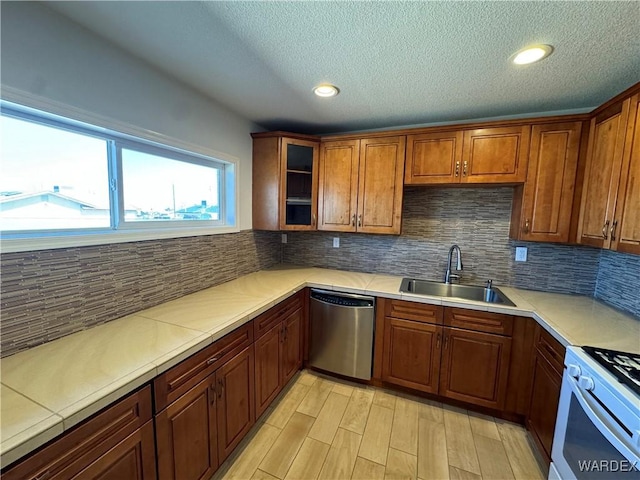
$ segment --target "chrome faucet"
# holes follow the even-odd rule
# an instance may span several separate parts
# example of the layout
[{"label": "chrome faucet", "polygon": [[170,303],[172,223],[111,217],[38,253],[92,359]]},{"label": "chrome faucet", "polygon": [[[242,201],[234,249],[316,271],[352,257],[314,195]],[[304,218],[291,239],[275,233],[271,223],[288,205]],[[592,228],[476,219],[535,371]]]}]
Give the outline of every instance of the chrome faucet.
[{"label": "chrome faucet", "polygon": [[445,275],[444,284],[451,284],[453,280],[459,280],[461,275],[453,274],[451,272],[451,264],[453,252],[455,249],[457,252],[457,256],[456,271],[462,271],[463,267],[461,259],[461,251],[458,245],[454,244],[449,250],[447,264],[447,269]]}]

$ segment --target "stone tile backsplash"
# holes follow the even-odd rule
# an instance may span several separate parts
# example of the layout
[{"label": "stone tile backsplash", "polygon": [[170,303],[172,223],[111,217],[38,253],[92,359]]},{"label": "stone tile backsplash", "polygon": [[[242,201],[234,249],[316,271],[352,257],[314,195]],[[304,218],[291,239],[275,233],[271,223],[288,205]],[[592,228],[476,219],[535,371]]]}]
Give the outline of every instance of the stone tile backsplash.
[{"label": "stone tile backsplash", "polygon": [[22,350],[135,312],[279,263],[281,258],[279,233],[244,231],[234,234],[203,236],[18,253],[5,253],[0,256],[1,344],[1,356],[7,356]]},{"label": "stone tile backsplash", "polygon": [[631,313],[636,316],[640,317],[640,256],[620,253],[604,250],[601,256],[595,291],[595,297],[613,306]]},{"label": "stone tile backsplash", "polygon": [[[460,274],[462,283],[483,285],[488,279],[493,279],[495,286],[506,285],[535,290],[593,295],[597,276],[600,250],[584,247],[511,241],[508,237],[513,189],[509,187],[493,188],[409,188],[405,190],[402,231],[401,236],[349,234],[330,232],[289,232],[288,244],[283,245],[283,262],[304,265],[416,277],[439,281],[443,281],[448,251],[453,243],[461,247],[464,270]],[[528,246],[528,262],[514,262],[515,246]],[[340,248],[332,248],[332,237],[340,237]]]}]

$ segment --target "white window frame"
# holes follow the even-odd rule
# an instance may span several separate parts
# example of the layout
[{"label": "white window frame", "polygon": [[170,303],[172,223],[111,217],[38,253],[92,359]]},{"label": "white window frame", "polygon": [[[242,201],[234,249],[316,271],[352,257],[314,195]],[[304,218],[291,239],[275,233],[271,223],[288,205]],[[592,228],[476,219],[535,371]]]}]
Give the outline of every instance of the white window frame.
[{"label": "white window frame", "polygon": [[[125,128],[119,125],[120,131],[96,126],[86,121],[87,114],[82,122],[59,114],[48,113],[39,108],[30,107],[0,99],[0,107],[3,115],[101,139],[107,141],[107,149],[111,221],[110,227],[45,230],[33,230],[0,232],[0,250],[5,253],[103,244],[239,232],[237,221],[238,170],[237,159],[190,145],[175,146],[183,142],[153,133],[130,127],[137,135],[122,132]],[[220,208],[219,220],[128,221],[124,221],[122,162],[121,152],[123,148],[159,156],[173,160],[218,168]],[[102,125],[111,123],[102,118]]]}]

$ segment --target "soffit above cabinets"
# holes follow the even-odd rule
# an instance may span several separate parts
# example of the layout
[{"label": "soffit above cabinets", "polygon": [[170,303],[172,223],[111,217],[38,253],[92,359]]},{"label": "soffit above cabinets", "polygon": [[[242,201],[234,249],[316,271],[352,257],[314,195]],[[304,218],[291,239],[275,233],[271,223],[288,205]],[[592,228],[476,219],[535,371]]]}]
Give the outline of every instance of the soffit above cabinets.
[{"label": "soffit above cabinets", "polygon": [[[49,2],[45,5],[68,17],[111,42],[269,130],[281,129],[313,133],[325,133],[519,115],[590,110],[638,81],[640,66],[640,15],[637,2],[224,2],[84,2]],[[529,44],[552,44],[556,51],[548,58],[534,65],[514,66],[509,57]],[[313,95],[312,88],[323,81],[339,86],[339,96],[324,100]]]}]

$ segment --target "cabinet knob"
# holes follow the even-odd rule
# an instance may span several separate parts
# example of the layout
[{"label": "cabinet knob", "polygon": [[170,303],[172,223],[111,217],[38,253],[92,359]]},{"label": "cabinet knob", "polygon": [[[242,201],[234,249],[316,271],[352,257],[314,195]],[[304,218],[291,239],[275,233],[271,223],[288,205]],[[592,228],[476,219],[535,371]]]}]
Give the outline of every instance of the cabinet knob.
[{"label": "cabinet knob", "polygon": [[611,240],[614,241],[616,240],[615,233],[616,235],[616,229],[618,221],[616,220],[614,220],[611,227],[610,232]]},{"label": "cabinet knob", "polygon": [[530,229],[530,220],[528,219],[526,219],[525,224],[523,230],[524,233],[527,234],[529,233]]},{"label": "cabinet knob", "polygon": [[610,222],[607,220],[604,225],[602,229],[602,234],[604,240],[608,239],[608,231]]}]

